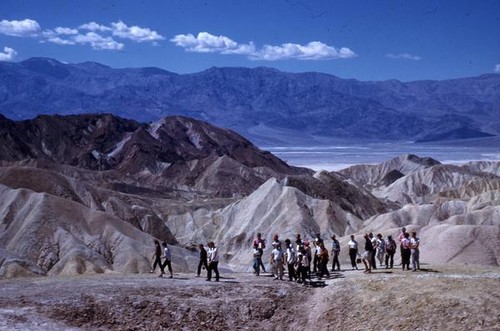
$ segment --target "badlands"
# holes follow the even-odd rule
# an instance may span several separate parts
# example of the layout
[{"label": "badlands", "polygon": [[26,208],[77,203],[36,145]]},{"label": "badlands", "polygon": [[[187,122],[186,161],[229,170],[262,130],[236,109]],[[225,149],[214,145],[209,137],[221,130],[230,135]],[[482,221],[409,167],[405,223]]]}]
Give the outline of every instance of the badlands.
[{"label": "badlands", "polygon": [[[0,328],[8,330],[147,330],[151,329],[184,330],[206,329],[223,330],[265,328],[276,330],[302,327],[315,327],[323,330],[379,328],[385,330],[498,330],[500,323],[499,263],[500,259],[500,162],[471,162],[460,166],[443,164],[438,160],[406,154],[379,164],[353,166],[337,172],[314,172],[309,169],[292,167],[233,132],[185,117],[169,117],[154,123],[142,124],[108,115],[75,115],[71,116],[40,116],[32,120],[15,122],[0,116]],[[330,248],[330,235],[337,234],[342,246],[341,261],[344,271],[335,273],[319,288],[252,275],[250,246],[257,232],[262,232],[269,243],[276,232],[281,239],[294,238],[297,233],[310,240],[319,231]],[[352,233],[361,244],[363,233],[370,232],[396,236],[403,226],[420,236],[422,270],[414,273],[393,269],[378,269],[370,275],[348,269],[347,240]],[[220,250],[223,280],[219,283],[209,283],[193,276],[198,260],[197,244],[213,240]],[[165,279],[149,274],[154,238],[170,243],[175,278]],[[269,244],[264,253],[266,261],[270,255]]]}]

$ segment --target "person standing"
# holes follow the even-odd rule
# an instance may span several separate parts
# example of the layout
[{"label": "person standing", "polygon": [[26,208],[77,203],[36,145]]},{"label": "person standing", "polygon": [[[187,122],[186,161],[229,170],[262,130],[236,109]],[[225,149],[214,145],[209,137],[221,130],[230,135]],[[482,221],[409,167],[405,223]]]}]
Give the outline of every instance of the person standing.
[{"label": "person standing", "polygon": [[257,243],[254,243],[253,252],[253,257],[254,259],[253,264],[254,274],[257,276],[261,275],[260,274],[260,267],[262,263],[262,253],[260,249],[259,248]]},{"label": "person standing", "polygon": [[[265,250],[266,244],[265,246],[265,241],[262,237],[261,233],[257,233],[257,236],[253,243],[255,247],[256,243],[257,245],[257,249],[261,250],[260,251],[260,255],[262,258],[263,252],[264,248]],[[259,268],[262,268],[262,272],[266,272],[265,267],[263,263],[262,259],[260,259],[260,263]]]},{"label": "person standing", "polygon": [[272,247],[275,248],[278,246],[282,247],[281,246],[281,241],[279,240],[279,236],[280,235],[276,234],[273,236],[273,240]]},{"label": "person standing", "polygon": [[310,282],[311,281],[310,274],[310,260],[305,249],[305,246],[301,246],[300,250],[299,250],[297,258],[298,260],[298,271],[301,281],[305,286],[306,284],[306,278],[308,278]]},{"label": "person standing", "polygon": [[365,250],[362,257],[362,260],[365,266],[365,268],[364,272],[367,273],[371,273],[372,265],[371,263],[373,254],[374,254],[374,250],[371,238],[370,238],[369,234],[365,234],[364,239],[365,237]]},{"label": "person standing", "polygon": [[334,233],[331,238],[332,240],[332,257],[333,255],[332,267],[331,271],[335,271],[335,270],[336,265],[338,269],[336,270],[340,271],[339,255],[341,250],[339,241],[336,239],[336,235]]},{"label": "person standing", "polygon": [[405,231],[404,238],[401,243],[401,251],[402,269],[404,271],[406,267],[406,270],[409,270],[410,266],[410,259],[411,253],[410,244],[409,233]]},{"label": "person standing", "polygon": [[385,260],[386,268],[393,268],[394,260],[394,256],[396,251],[397,245],[391,235],[389,235],[387,239],[386,246]]},{"label": "person standing", "polygon": [[280,245],[275,245],[274,249],[272,250],[271,257],[270,261],[273,269],[273,273],[275,277],[274,279],[276,280],[278,279],[282,280],[283,279],[284,267],[284,255]]},{"label": "person standing", "polygon": [[329,257],[328,251],[323,242],[321,242],[320,247],[320,257],[318,265],[318,276],[320,280],[326,273],[327,278],[331,276],[328,271],[328,267]]},{"label": "person standing", "polygon": [[[162,243],[164,254],[164,258],[165,260],[163,264],[162,268],[164,271],[167,266],[170,274],[170,277],[168,278],[173,278],[173,275],[171,263],[171,252],[166,242],[164,242]],[[162,277],[163,273],[159,276]]]},{"label": "person standing", "polygon": [[378,233],[377,236],[376,256],[380,266],[382,267],[382,266],[384,262],[384,257],[386,248],[386,244],[384,239],[383,238],[382,234]]},{"label": "person standing", "polygon": [[207,252],[208,258],[208,264],[207,281],[211,281],[213,271],[215,274],[216,280],[214,281],[218,282],[220,277],[218,269],[219,259],[218,250],[213,241],[212,241],[208,243],[208,248],[209,248]]},{"label": "person standing", "polygon": [[407,228],[403,227],[400,234],[399,233],[398,239],[400,246],[400,251],[402,255],[402,243],[405,237],[406,231],[406,229]]},{"label": "person standing", "polygon": [[412,235],[410,241],[411,262],[413,267],[413,272],[420,270],[419,259],[419,248],[420,240],[421,239],[417,238],[417,233],[412,231]]},{"label": "person standing", "polygon": [[358,243],[355,239],[354,235],[351,235],[350,237],[350,241],[348,242],[349,252],[350,261],[351,261],[352,270],[354,270],[354,269],[358,270],[358,268],[356,262],[357,257],[358,253]]},{"label": "person standing", "polygon": [[162,265],[161,259],[162,255],[162,251],[161,246],[159,241],[155,239],[154,242],[155,248],[155,252],[153,256],[154,260],[152,268],[150,272],[150,273],[154,273],[158,264],[159,267],[161,272],[160,277],[164,274],[164,271]]},{"label": "person standing", "polygon": [[289,239],[286,239],[285,242],[286,251],[285,252],[285,258],[286,260],[289,279],[289,281],[294,281],[297,277],[295,273],[296,253],[294,248]]},{"label": "person standing", "polygon": [[370,232],[369,235],[369,237],[372,243],[373,253],[372,251],[370,263],[372,269],[376,269],[377,268],[376,263],[376,251],[378,243],[376,236],[375,238],[372,232]]},{"label": "person standing", "polygon": [[310,243],[307,239],[306,241],[305,239],[303,248],[304,246],[305,253],[307,256],[307,262],[308,260],[307,268],[307,274],[309,279],[311,279],[311,268],[312,254],[311,250]]},{"label": "person standing", "polygon": [[208,272],[207,256],[207,252],[204,247],[203,244],[199,244],[200,254],[200,259],[197,270],[197,277],[200,277],[202,267],[204,267]]},{"label": "person standing", "polygon": [[321,246],[320,246],[323,242],[323,240],[320,235],[320,233],[317,233],[314,242],[314,248],[313,267],[313,273],[318,274],[319,272],[319,265],[321,257]]},{"label": "person standing", "polygon": [[302,239],[300,234],[298,232],[296,235],[295,245],[296,243],[296,249],[297,255],[300,251],[300,250],[304,245],[304,241]]}]

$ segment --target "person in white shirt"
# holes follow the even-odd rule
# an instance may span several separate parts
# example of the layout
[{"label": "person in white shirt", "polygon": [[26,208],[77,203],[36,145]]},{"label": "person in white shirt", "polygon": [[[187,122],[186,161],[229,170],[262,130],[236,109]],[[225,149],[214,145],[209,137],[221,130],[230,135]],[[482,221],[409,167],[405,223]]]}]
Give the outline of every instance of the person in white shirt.
[{"label": "person in white shirt", "polygon": [[207,252],[208,258],[208,264],[207,281],[211,281],[212,275],[212,270],[215,274],[216,280],[214,281],[218,282],[220,277],[218,269],[219,260],[218,251],[213,241],[212,241],[208,243],[208,248]]},{"label": "person in white shirt", "polygon": [[284,271],[284,255],[280,245],[276,245],[271,254],[271,262],[270,260],[273,269],[273,273],[275,276],[275,280],[279,279],[282,280]]},{"label": "person in white shirt", "polygon": [[285,253],[286,258],[289,281],[292,281],[297,279],[295,272],[296,253],[290,240],[286,238],[285,243],[286,250]]},{"label": "person in white shirt", "polygon": [[415,271],[420,270],[419,259],[419,250],[420,240],[421,239],[417,238],[417,233],[412,231],[412,235],[410,239],[411,263],[412,261],[413,270],[411,271]]},{"label": "person in white shirt", "polygon": [[384,239],[383,238],[382,234],[378,233],[380,234],[377,234],[376,256],[379,262],[380,266],[384,265],[385,249],[386,244]]},{"label": "person in white shirt", "polygon": [[370,239],[372,244],[373,250],[370,257],[371,257],[370,261],[371,269],[376,269],[376,251],[378,243],[377,239],[373,234],[371,231],[369,234],[369,239]]},{"label": "person in white shirt", "polygon": [[253,257],[254,259],[253,264],[254,274],[257,276],[261,275],[260,274],[260,267],[262,264],[262,251],[259,247],[257,243],[254,243],[253,252]]},{"label": "person in white shirt", "polygon": [[[170,277],[168,278],[173,278],[173,275],[171,263],[171,252],[166,242],[164,242],[162,243],[164,254],[164,258],[165,260],[163,264],[161,269],[164,270],[168,265],[168,269],[170,273]],[[163,273],[159,276],[162,277]]]},{"label": "person in white shirt", "polygon": [[355,239],[354,235],[352,235],[350,236],[350,240],[348,243],[349,251],[349,255],[351,263],[352,268],[354,271],[354,269],[358,270],[358,268],[356,262],[357,257],[358,253],[358,243]]},{"label": "person in white shirt", "polygon": [[320,235],[320,233],[317,233],[313,243],[314,245],[313,267],[313,273],[317,274],[319,271],[319,265],[321,257],[321,246],[320,246],[323,242],[323,240]]}]

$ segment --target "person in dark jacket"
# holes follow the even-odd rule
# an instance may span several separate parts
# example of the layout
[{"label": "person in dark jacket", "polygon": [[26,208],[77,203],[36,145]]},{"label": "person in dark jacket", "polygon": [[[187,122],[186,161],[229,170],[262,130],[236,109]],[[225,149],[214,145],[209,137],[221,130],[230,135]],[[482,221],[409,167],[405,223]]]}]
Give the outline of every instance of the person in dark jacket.
[{"label": "person in dark jacket", "polygon": [[207,254],[207,252],[204,247],[203,244],[199,244],[200,254],[200,259],[197,270],[197,277],[200,277],[202,267],[204,267],[204,269],[208,271]]},{"label": "person in dark jacket", "polygon": [[374,250],[371,238],[370,238],[369,234],[365,234],[364,239],[365,237],[365,249],[362,258],[362,260],[365,266],[365,268],[364,272],[367,273],[371,273],[372,265],[371,266],[372,257],[374,253]]},{"label": "person in dark jacket", "polygon": [[162,254],[162,249],[159,241],[155,239],[154,242],[155,248],[155,252],[153,256],[154,262],[151,270],[150,273],[154,273],[156,269],[157,264],[158,265],[160,269],[162,276],[164,273],[164,269],[163,269],[161,260]]}]

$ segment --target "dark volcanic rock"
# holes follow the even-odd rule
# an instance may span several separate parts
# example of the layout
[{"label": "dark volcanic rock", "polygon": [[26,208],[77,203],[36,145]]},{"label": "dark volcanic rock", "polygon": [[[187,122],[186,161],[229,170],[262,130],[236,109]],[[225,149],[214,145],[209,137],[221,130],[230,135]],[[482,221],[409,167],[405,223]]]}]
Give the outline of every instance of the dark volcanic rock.
[{"label": "dark volcanic rock", "polygon": [[180,116],[169,117],[149,125],[119,118],[112,115],[91,115],[51,116],[43,115],[31,120],[16,122],[3,117],[0,118],[0,159],[7,161],[20,161],[26,159],[33,159],[60,164],[65,164],[91,170],[114,170],[124,175],[134,177],[150,188],[134,188],[123,182],[113,185],[129,191],[146,191],[160,187],[167,189],[188,188],[212,194],[227,196],[249,193],[271,177],[281,178],[284,176],[311,173],[310,170],[290,166],[270,153],[260,150],[243,137],[229,130],[217,128],[207,123]]},{"label": "dark volcanic rock", "polygon": [[383,185],[388,186],[400,178],[404,177],[404,174],[397,170],[392,170],[384,176],[384,177],[381,181]]}]

